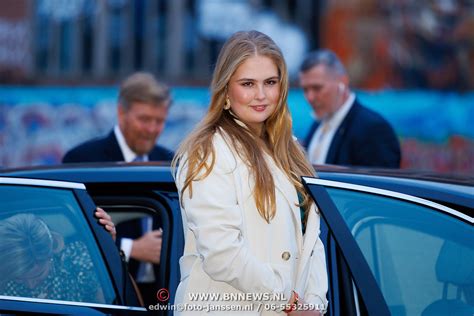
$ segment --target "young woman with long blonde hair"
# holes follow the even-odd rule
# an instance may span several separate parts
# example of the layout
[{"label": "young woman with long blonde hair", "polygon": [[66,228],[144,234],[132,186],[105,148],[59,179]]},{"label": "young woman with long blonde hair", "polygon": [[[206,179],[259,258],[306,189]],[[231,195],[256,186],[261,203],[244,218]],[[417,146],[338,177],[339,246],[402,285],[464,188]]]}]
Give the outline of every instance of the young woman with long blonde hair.
[{"label": "young woman with long blonde hair", "polygon": [[[319,215],[311,199],[301,183],[301,175],[314,175],[314,170],[306,159],[303,151],[292,135],[292,123],[287,104],[288,86],[288,73],[281,51],[271,38],[257,31],[236,32],[229,38],[219,54],[211,85],[211,100],[208,113],[199,125],[185,140],[177,152],[172,165],[177,166],[176,182],[180,196],[185,237],[184,254],[180,261],[181,279],[174,303],[195,305],[198,310],[224,313],[237,309],[240,313],[267,314],[282,312],[316,315],[326,306],[327,278],[324,249],[319,237]],[[205,301],[207,293],[213,297],[212,301]],[[195,300],[196,295],[201,295],[199,300]]]}]

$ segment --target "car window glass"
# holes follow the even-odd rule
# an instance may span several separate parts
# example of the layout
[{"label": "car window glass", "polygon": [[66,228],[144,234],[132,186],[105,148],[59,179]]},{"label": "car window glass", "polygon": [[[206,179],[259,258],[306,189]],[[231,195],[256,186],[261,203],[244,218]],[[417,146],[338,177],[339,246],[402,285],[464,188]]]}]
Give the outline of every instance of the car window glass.
[{"label": "car window glass", "polygon": [[367,261],[379,285],[391,312],[395,315],[429,315],[446,311],[446,315],[451,314],[455,311],[462,315],[472,313],[474,309],[474,230],[471,225],[456,218],[424,206],[392,198],[365,193],[333,188],[326,188],[347,224]]},{"label": "car window glass", "polygon": [[79,205],[71,190],[50,188],[3,185],[0,188],[0,252],[2,256],[0,263],[0,295],[82,302],[111,303],[115,300],[115,293],[109,276],[90,228]]}]

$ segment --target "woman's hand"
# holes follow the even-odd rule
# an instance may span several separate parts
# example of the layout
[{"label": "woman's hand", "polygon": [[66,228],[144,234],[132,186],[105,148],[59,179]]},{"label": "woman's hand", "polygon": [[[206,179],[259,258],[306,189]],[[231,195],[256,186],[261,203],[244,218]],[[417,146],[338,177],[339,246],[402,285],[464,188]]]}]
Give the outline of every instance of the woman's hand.
[{"label": "woman's hand", "polygon": [[95,216],[99,219],[99,223],[104,226],[107,231],[111,234],[113,240],[115,241],[116,237],[116,229],[114,224],[109,214],[99,207],[96,208]]},{"label": "woman's hand", "polygon": [[316,310],[304,310],[305,305],[306,306],[310,307],[310,304],[306,304],[306,302],[302,299],[293,291],[289,301],[288,304],[295,304],[295,309],[287,313],[287,315],[292,316],[321,316],[322,314],[320,311]]}]

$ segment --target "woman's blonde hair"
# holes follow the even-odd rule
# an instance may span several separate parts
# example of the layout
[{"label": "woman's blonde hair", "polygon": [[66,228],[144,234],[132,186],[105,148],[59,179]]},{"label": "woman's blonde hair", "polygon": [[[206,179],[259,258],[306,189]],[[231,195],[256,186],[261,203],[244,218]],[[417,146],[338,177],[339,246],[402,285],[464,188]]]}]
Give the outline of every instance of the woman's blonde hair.
[{"label": "woman's blonde hair", "polygon": [[0,224],[0,252],[5,259],[0,261],[0,283],[18,278],[34,268],[37,265],[43,266],[48,261],[52,259],[54,253],[59,252],[59,244],[62,243],[62,238],[56,233],[52,232],[44,221],[39,217],[30,213],[22,213],[10,217],[1,221]]},{"label": "woman's blonde hair", "polygon": [[[311,200],[303,186],[300,177],[304,175],[313,176],[315,171],[305,158],[303,150],[293,138],[292,131],[292,122],[287,103],[288,89],[288,74],[286,64],[280,49],[269,36],[257,31],[242,31],[234,34],[227,40],[220,52],[214,72],[211,87],[211,99],[208,111],[204,118],[192,133],[183,142],[177,152],[172,163],[174,169],[178,163],[187,163],[188,168],[181,194],[182,197],[187,188],[192,199],[192,182],[201,180],[208,176],[213,168],[215,160],[215,154],[212,143],[213,136],[221,127],[229,137],[234,148],[239,148],[238,153],[242,160],[246,162],[255,182],[254,197],[258,211],[263,218],[268,222],[275,216],[276,209],[275,194],[275,186],[272,174],[265,160],[265,147],[275,162],[285,173],[296,188],[302,198],[301,205],[305,210],[305,220],[309,211]],[[242,63],[248,58],[256,55],[270,58],[275,63],[279,73],[280,96],[275,110],[265,122],[261,138],[257,136],[249,129],[244,128],[238,124],[230,111],[224,109],[228,85],[231,77]],[[187,161],[179,161],[185,156]]]}]

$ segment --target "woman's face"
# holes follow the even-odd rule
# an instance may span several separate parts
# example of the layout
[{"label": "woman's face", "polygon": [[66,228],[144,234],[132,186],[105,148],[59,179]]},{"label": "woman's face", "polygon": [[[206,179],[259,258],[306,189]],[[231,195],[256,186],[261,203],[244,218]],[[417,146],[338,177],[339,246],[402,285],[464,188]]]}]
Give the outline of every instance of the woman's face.
[{"label": "woman's face", "polygon": [[264,123],[276,109],[279,100],[280,92],[280,80],[277,67],[273,60],[268,57],[256,55],[245,60],[236,70],[230,79],[228,89],[228,94],[231,104],[231,109],[236,116],[253,130],[260,135]]}]

